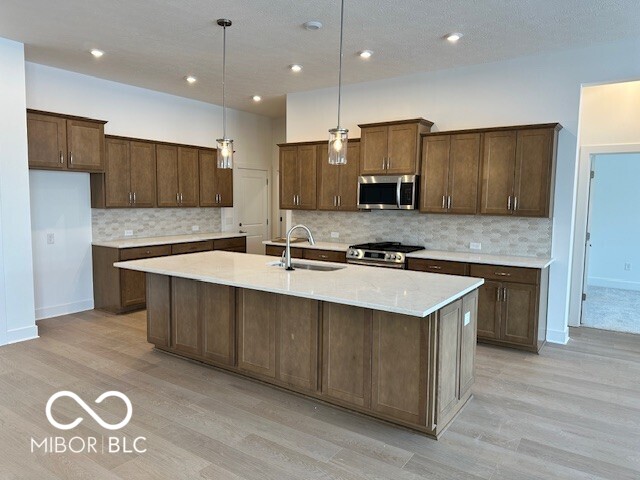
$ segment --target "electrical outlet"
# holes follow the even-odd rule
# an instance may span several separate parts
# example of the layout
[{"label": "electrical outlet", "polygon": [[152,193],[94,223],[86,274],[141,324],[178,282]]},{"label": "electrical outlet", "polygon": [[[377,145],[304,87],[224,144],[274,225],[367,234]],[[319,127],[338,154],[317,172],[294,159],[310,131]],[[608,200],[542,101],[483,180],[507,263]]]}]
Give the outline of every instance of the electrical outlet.
[{"label": "electrical outlet", "polygon": [[481,243],[479,242],[471,242],[469,248],[472,250],[481,250]]},{"label": "electrical outlet", "polygon": [[630,263],[625,263],[624,266],[624,270],[627,271],[631,271],[632,269],[632,264]]},{"label": "electrical outlet", "polygon": [[337,238],[335,239],[339,238],[339,232],[331,232],[331,238]]},{"label": "electrical outlet", "polygon": [[133,236],[133,230],[126,230],[125,229],[124,234],[125,237],[129,236]]},{"label": "electrical outlet", "polygon": [[47,241],[47,244],[55,244],[55,234],[53,233],[47,233],[46,237]]},{"label": "electrical outlet", "polygon": [[192,227],[192,231],[195,232],[199,231],[199,226],[197,225],[193,225]]}]

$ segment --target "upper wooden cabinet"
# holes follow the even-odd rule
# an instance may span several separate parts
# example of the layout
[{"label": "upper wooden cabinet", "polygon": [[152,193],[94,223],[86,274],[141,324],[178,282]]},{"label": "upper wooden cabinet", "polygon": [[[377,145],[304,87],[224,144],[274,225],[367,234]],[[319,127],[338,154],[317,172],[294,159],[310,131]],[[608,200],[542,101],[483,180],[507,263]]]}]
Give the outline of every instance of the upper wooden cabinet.
[{"label": "upper wooden cabinet", "polygon": [[317,146],[317,156],[318,160],[317,171],[317,206],[319,210],[330,210],[357,211],[357,185],[359,172],[360,150],[360,140],[348,140],[347,165],[329,165],[328,160],[328,145],[325,143]]},{"label": "upper wooden cabinet", "polygon": [[91,194],[92,208],[125,208],[156,207],[156,152],[154,143],[138,141],[129,138],[107,136],[105,141],[106,149],[105,174],[91,174]]},{"label": "upper wooden cabinet", "polygon": [[315,210],[317,205],[316,192],[316,176],[317,148],[319,144],[315,143],[293,144],[279,144],[280,150],[280,209]]},{"label": "upper wooden cabinet", "polygon": [[158,144],[156,148],[157,164],[157,206],[162,207],[197,207],[199,199],[199,157],[197,148],[172,145]]},{"label": "upper wooden cabinet", "polygon": [[470,133],[468,134],[429,134],[424,136],[422,140],[421,192],[420,211],[432,213],[476,214],[478,209],[478,181],[480,162],[481,133]]},{"label": "upper wooden cabinet", "polygon": [[215,149],[199,149],[199,205],[202,207],[233,207],[233,169],[217,169],[217,154]]},{"label": "upper wooden cabinet", "polygon": [[501,129],[484,133],[481,173],[480,213],[492,215],[510,215],[540,217],[547,217],[551,215],[558,131],[562,127],[558,124],[545,124]]},{"label": "upper wooden cabinet", "polygon": [[360,175],[386,174],[393,175],[419,174],[419,149],[420,135],[429,132],[433,123],[423,118],[400,121],[358,125],[361,129],[360,162]]},{"label": "upper wooden cabinet", "polygon": [[28,157],[29,168],[38,169],[67,170],[93,172],[102,172],[104,168],[104,155],[105,151],[104,140],[104,121],[88,119],[32,110],[27,110]]}]

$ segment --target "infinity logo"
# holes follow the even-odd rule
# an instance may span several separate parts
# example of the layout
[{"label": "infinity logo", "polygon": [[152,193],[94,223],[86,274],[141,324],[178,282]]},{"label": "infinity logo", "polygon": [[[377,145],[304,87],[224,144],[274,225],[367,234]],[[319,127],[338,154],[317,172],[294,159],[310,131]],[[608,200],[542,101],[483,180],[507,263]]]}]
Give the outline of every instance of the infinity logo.
[{"label": "infinity logo", "polygon": [[117,430],[127,425],[131,418],[132,414],[132,405],[128,397],[124,394],[118,391],[108,391],[100,395],[94,402],[99,405],[105,399],[111,397],[118,397],[124,402],[127,408],[127,413],[124,419],[120,422],[116,424],[110,424],[106,422],[86,403],[76,394],[70,391],[60,391],[50,397],[46,405],[46,415],[49,422],[55,427],[61,430],[69,430],[77,426],[83,421],[83,417],[79,417],[69,424],[61,424],[54,419],[51,413],[52,404],[59,398],[64,397],[72,398],[77,403],[102,427],[109,430]]}]

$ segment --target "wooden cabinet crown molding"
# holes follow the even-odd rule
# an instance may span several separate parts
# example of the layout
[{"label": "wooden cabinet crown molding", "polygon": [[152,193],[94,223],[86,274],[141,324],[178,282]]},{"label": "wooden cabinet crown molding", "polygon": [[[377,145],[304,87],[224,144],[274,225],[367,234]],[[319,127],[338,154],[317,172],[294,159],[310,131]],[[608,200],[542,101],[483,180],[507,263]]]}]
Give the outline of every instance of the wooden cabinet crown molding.
[{"label": "wooden cabinet crown molding", "polygon": [[92,118],[71,115],[45,111],[33,109],[26,109],[27,113],[31,114],[44,115],[66,119],[71,120],[80,121],[84,121],[105,124],[109,122],[105,120],[92,119]]},{"label": "wooden cabinet crown molding", "polygon": [[434,123],[421,117],[419,118],[390,121],[380,122],[376,123],[358,124],[359,128],[379,127],[408,124],[418,124],[431,128],[434,124]]},{"label": "wooden cabinet crown molding", "polygon": [[429,132],[420,134],[423,137],[427,137],[443,135],[451,135],[494,132],[517,130],[540,129],[552,129],[556,131],[560,131],[563,128],[561,124],[556,122],[551,123],[535,124],[530,124],[507,126],[487,127],[471,129],[436,131]]}]

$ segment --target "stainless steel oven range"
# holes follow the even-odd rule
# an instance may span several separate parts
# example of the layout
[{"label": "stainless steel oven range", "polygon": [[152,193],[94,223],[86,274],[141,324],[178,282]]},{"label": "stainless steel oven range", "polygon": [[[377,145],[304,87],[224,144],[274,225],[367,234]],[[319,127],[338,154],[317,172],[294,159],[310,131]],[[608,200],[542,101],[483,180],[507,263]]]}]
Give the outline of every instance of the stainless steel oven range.
[{"label": "stainless steel oven range", "polygon": [[416,251],[425,249],[423,246],[413,246],[403,245],[399,242],[378,242],[376,243],[368,243],[352,245],[348,248],[346,256],[347,263],[354,264],[392,268],[402,269],[406,269],[406,254]]}]

